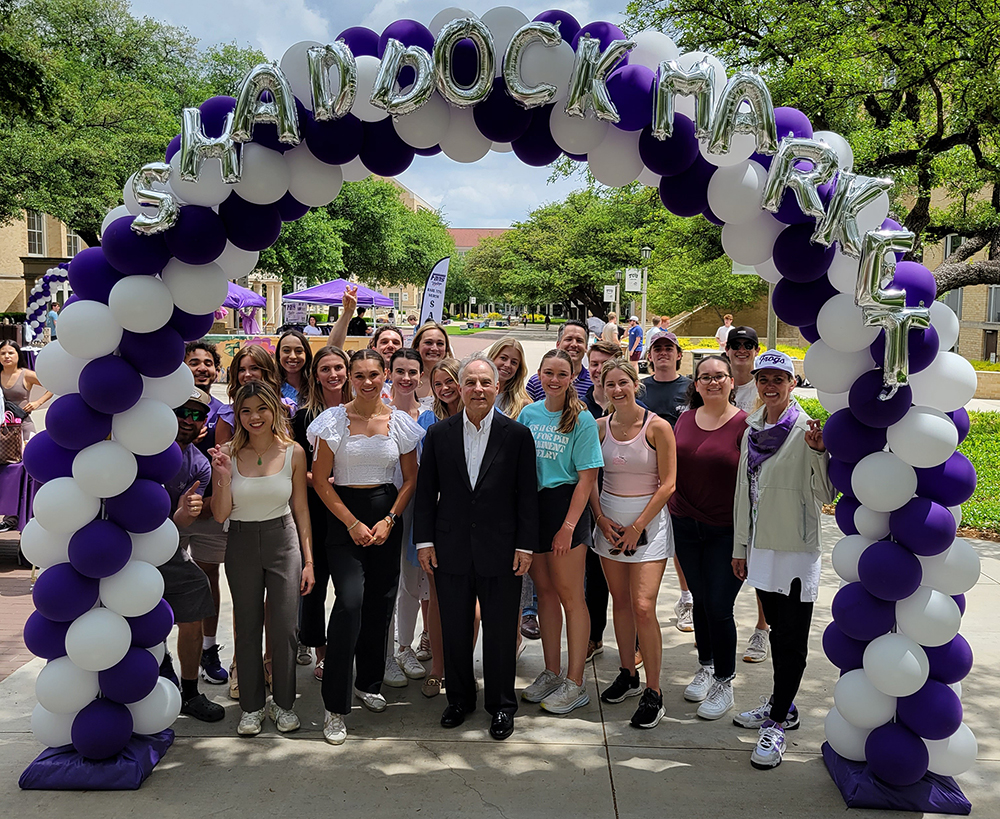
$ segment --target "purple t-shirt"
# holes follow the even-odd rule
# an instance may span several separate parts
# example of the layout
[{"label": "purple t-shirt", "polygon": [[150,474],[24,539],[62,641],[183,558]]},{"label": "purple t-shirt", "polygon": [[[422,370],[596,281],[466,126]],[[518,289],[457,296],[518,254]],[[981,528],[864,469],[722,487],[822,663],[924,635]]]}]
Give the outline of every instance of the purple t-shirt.
[{"label": "purple t-shirt", "polygon": [[695,423],[696,409],[681,414],[674,428],[677,458],[677,477],[676,488],[668,503],[669,510],[672,515],[691,518],[711,526],[733,527],[733,506],[736,488],[741,442],[747,428],[746,422],[747,414],[740,410],[718,430],[704,431]]},{"label": "purple t-shirt", "polygon": [[164,484],[171,501],[171,513],[177,509],[180,498],[196,481],[200,482],[197,493],[203,495],[211,483],[211,466],[207,458],[195,446],[189,445],[182,448],[182,462],[178,473],[169,481]]}]

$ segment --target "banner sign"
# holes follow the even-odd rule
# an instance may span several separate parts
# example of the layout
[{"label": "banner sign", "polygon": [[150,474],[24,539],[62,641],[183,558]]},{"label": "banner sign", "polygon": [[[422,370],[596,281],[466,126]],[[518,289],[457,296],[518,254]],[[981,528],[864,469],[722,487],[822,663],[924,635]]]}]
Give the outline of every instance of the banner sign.
[{"label": "banner sign", "polygon": [[447,256],[435,265],[427,279],[422,301],[419,322],[421,326],[428,320],[441,323],[443,315],[444,297],[450,260]]}]

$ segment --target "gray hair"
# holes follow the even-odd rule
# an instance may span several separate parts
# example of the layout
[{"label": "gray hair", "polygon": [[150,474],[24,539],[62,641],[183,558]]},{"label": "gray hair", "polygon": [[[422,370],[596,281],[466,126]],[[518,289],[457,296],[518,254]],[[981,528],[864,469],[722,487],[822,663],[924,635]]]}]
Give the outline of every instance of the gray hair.
[{"label": "gray hair", "polygon": [[479,362],[487,364],[492,372],[494,377],[494,383],[499,384],[499,375],[498,370],[494,362],[483,352],[477,352],[468,356],[461,361],[459,367],[459,386],[463,382],[466,369],[472,364]]}]

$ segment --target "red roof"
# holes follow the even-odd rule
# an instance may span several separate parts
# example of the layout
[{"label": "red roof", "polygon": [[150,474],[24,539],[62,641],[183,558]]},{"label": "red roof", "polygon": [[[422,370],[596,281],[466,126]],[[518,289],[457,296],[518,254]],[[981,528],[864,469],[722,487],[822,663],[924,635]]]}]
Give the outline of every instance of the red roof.
[{"label": "red roof", "polygon": [[462,251],[477,247],[484,237],[497,237],[501,236],[510,230],[510,228],[447,228],[455,243],[457,250]]}]

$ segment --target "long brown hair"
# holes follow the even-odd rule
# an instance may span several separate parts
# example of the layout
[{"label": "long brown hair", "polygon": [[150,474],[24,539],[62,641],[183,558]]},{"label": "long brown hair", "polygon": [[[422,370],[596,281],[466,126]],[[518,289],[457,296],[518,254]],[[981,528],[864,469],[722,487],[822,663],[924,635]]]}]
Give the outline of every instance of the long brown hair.
[{"label": "long brown hair", "polygon": [[262,382],[268,384],[280,397],[281,393],[281,383],[275,359],[263,346],[256,344],[247,344],[236,353],[229,366],[228,377],[227,393],[231,403],[235,401],[235,396],[240,388],[239,377],[239,370],[241,359],[245,356],[250,356],[262,371]]},{"label": "long brown hair", "polygon": [[282,384],[287,383],[287,374],[280,362],[281,345],[286,338],[291,337],[298,339],[304,348],[305,360],[301,373],[301,387],[298,391],[299,399],[297,403],[301,406],[309,406],[311,399],[312,389],[311,368],[313,356],[309,340],[303,333],[294,329],[288,329],[279,337],[274,356],[279,378]]},{"label": "long brown hair", "polygon": [[444,419],[449,417],[449,409],[447,405],[439,399],[436,392],[433,388],[434,375],[439,371],[443,371],[452,377],[459,392],[458,406],[455,412],[459,412],[463,406],[461,395],[459,380],[459,363],[456,359],[448,357],[443,359],[433,366],[430,373],[431,390],[434,397],[433,408],[435,416],[439,419]]},{"label": "long brown hair", "polygon": [[351,391],[349,375],[350,360],[346,352],[335,346],[329,346],[320,350],[313,358],[309,374],[310,386],[309,401],[305,409],[307,421],[311,421],[327,408],[324,398],[323,388],[318,379],[318,369],[324,359],[332,355],[341,358],[345,366],[345,381],[341,388],[341,404],[345,404],[351,399]]},{"label": "long brown hair", "polygon": [[563,434],[570,434],[574,429],[580,413],[586,411],[586,405],[579,399],[572,379],[573,365],[572,360],[567,353],[558,349],[553,349],[543,355],[539,367],[539,373],[547,359],[556,358],[565,361],[569,368],[571,376],[570,384],[568,385],[557,431]]},{"label": "long brown hair", "polygon": [[234,400],[234,427],[230,447],[231,456],[235,458],[238,452],[249,444],[249,435],[240,420],[240,412],[243,404],[252,397],[258,397],[272,413],[272,421],[271,430],[276,439],[287,445],[294,443],[289,431],[289,418],[287,409],[281,400],[279,393],[262,381],[247,384],[237,389]]},{"label": "long brown hair", "polygon": [[494,362],[498,355],[506,348],[514,348],[519,357],[519,363],[516,372],[502,387],[498,384],[499,390],[497,406],[507,417],[516,419],[521,410],[532,401],[526,390],[527,370],[524,351],[520,342],[512,336],[507,336],[495,342],[488,350],[487,357]]},{"label": "long brown hair", "polygon": [[425,333],[433,329],[440,331],[443,335],[445,340],[445,352],[444,359],[450,358],[454,357],[447,332],[443,326],[433,321],[427,321],[416,331],[412,339],[411,344],[412,348],[419,351],[419,344],[422,337]]}]

